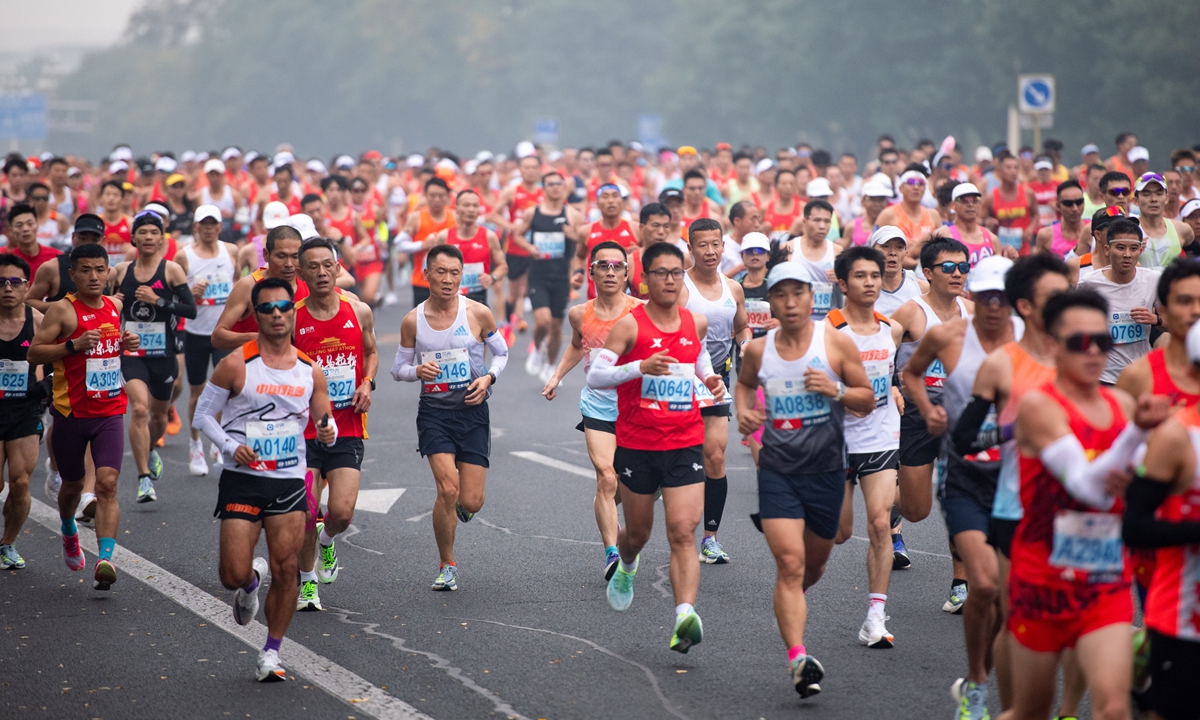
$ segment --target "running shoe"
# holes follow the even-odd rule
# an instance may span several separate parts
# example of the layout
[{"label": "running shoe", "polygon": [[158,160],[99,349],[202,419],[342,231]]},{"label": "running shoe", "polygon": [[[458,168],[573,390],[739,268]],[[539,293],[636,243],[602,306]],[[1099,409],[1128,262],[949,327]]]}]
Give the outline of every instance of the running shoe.
[{"label": "running shoe", "polygon": [[545,364],[540,351],[532,343],[525,363],[525,370],[528,375],[533,376],[538,376],[544,368]]},{"label": "running shoe", "polygon": [[962,614],[962,609],[968,597],[968,587],[966,583],[959,583],[952,586],[949,597],[942,607],[942,611],[954,614]]},{"label": "running shoe", "polygon": [[715,536],[705,536],[702,541],[699,555],[699,559],[706,564],[724,564],[728,563],[730,559],[728,555],[724,550]]},{"label": "running shoe", "polygon": [[893,548],[893,570],[907,569],[911,567],[911,562],[901,533],[892,534]]},{"label": "running shoe", "polygon": [[548,363],[544,365],[538,379],[542,382],[543,386],[550,381],[554,374],[556,367]]},{"label": "running shoe", "polygon": [[[329,545],[325,545],[318,543],[318,549],[320,556],[320,563],[316,569],[318,578],[322,584],[331,584],[335,582],[340,569],[335,549],[334,542]],[[324,528],[324,523],[318,523],[317,527],[318,537]]]},{"label": "running shoe", "polygon": [[206,460],[202,440],[198,439],[190,442],[189,453],[190,457],[189,468],[190,473],[194,476],[203,476],[207,475],[209,469]]},{"label": "running shoe", "polygon": [[75,571],[83,570],[86,565],[86,558],[80,546],[78,534],[73,535],[63,535],[63,557],[66,565],[70,570]]},{"label": "running shoe", "polygon": [[522,317],[517,319],[516,324],[516,329],[518,333],[524,333],[527,331],[528,327],[527,321]]},{"label": "running shoe", "polygon": [[437,591],[455,591],[458,589],[457,578],[457,570],[455,565],[443,563],[440,568],[439,574],[430,588]]},{"label": "running shoe", "polygon": [[258,578],[259,583],[253,592],[247,592],[240,588],[235,591],[233,606],[234,619],[240,625],[248,625],[254,620],[259,608],[258,592],[266,578],[268,573],[268,564],[265,558],[257,557],[252,562],[253,569]]},{"label": "running shoe", "polygon": [[151,502],[157,499],[152,480],[150,476],[143,476],[139,478],[139,484],[137,492],[137,502],[142,503]]},{"label": "running shoe", "polygon": [[515,341],[515,337],[512,324],[507,323],[502,323],[499,328],[501,335],[507,346],[511,348]]},{"label": "running shoe", "polygon": [[894,637],[885,626],[885,621],[889,619],[869,612],[858,634],[858,641],[870,648],[887,649],[894,647]]},{"label": "running shoe", "polygon": [[384,295],[383,303],[385,307],[389,307],[398,304],[398,298],[394,292],[389,291]]},{"label": "running shoe", "polygon": [[219,448],[215,444],[211,446],[210,450],[212,461],[214,465],[224,465],[223,455]]},{"label": "running shoe", "polygon": [[1149,662],[1150,658],[1150,639],[1145,628],[1134,628],[1132,635],[1133,655],[1133,670],[1132,689],[1135,695],[1144,695],[1150,684]]},{"label": "running shoe", "polygon": [[51,469],[49,457],[45,463],[46,475],[44,485],[44,492],[48,499],[56,500],[62,483],[61,475],[56,471]]},{"label": "running shoe", "polygon": [[277,650],[262,650],[259,655],[256,668],[256,678],[258,682],[276,682],[286,680],[286,671],[280,664]]},{"label": "running shoe", "polygon": [[99,559],[96,564],[94,574],[94,589],[98,591],[108,591],[117,580],[116,570],[114,565],[110,559]]},{"label": "running shoe", "polygon": [[21,569],[25,568],[26,564],[24,560],[17,552],[14,545],[10,544],[0,545],[0,570],[15,569]]},{"label": "running shoe", "polygon": [[614,552],[606,555],[604,574],[604,578],[606,581],[610,581],[620,561],[620,557],[618,553]]},{"label": "running shoe", "polygon": [[171,405],[169,409],[168,420],[166,427],[166,433],[170,436],[175,436],[180,432],[182,425],[181,419],[176,409],[175,405]]},{"label": "running shoe", "polygon": [[802,655],[790,663],[789,672],[796,691],[803,699],[819,694],[821,690],[819,683],[824,677],[823,665],[812,656]]},{"label": "running shoe", "polygon": [[157,450],[150,450],[148,462],[151,481],[156,481],[161,478],[164,468],[162,460]]},{"label": "running shoe", "polygon": [[951,688],[951,694],[959,706],[955,720],[990,720],[990,715],[987,706],[987,685],[980,685],[969,681],[964,678],[958,678]]},{"label": "running shoe", "polygon": [[80,518],[77,518],[89,523],[93,522],[96,514],[97,506],[97,499],[95,494],[86,492],[81,495],[79,505],[80,509]]},{"label": "running shoe", "polygon": [[606,593],[610,606],[618,612],[623,612],[628,609],[631,604],[634,595],[633,580],[636,574],[640,556],[635,559],[633,572],[628,572],[621,568],[619,563],[607,585]]},{"label": "running shoe", "polygon": [[165,447],[165,437],[159,437],[155,444],[155,447],[160,448]]},{"label": "running shoe", "polygon": [[475,513],[465,511],[460,504],[456,502],[456,513],[459,520],[464,523],[469,522],[473,517]]},{"label": "running shoe", "polygon": [[669,646],[671,650],[686,654],[692,646],[702,642],[703,631],[701,619],[693,609],[677,616],[676,622]]},{"label": "running shoe", "polygon": [[323,611],[323,607],[321,604],[318,593],[318,583],[311,580],[302,581],[299,594],[296,605],[296,610],[301,612],[318,611]]}]

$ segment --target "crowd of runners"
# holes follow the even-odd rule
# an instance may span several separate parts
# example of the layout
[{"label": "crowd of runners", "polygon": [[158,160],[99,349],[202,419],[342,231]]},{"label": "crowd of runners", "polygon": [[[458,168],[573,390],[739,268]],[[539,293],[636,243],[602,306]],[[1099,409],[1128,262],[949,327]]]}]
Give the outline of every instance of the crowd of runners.
[{"label": "crowd of runners", "polygon": [[[416,441],[438,486],[432,522],[440,559],[432,590],[459,590],[454,532],[483,507],[490,448],[489,399],[515,343],[528,343],[524,368],[553,402],[566,375],[584,363],[579,425],[596,472],[595,516],[610,607],[625,612],[661,498],[676,608],[668,647],[684,654],[705,637],[697,606],[702,566],[735,562],[719,539],[727,495],[728,443],[747,445],[757,467],[759,511],[752,517],[777,565],[773,602],[792,684],[802,698],[818,693],[826,670],[805,643],[806,591],[820,580],[831,551],[854,533],[853,494],[862,492],[867,528],[865,617],[856,640],[872,650],[894,647],[886,607],[891,572],[911,568],[902,529],[941,509],[953,566],[943,611],[962,615],[967,665],[951,689],[956,720],[988,719],[988,685],[993,670],[1005,718],[1073,718],[1086,692],[1095,718],[1129,718],[1134,705],[1163,720],[1200,718],[1190,682],[1200,675],[1200,202],[1199,145],[1153,162],[1131,133],[1120,134],[1111,158],[1088,144],[1070,167],[1057,140],[1035,148],[978,147],[969,165],[953,137],[904,150],[884,135],[868,162],[810,147],[648,150],[635,142],[562,150],[520,142],[512,154],[463,158],[439,149],[395,160],[374,152],[303,161],[293,149],[137,154],[122,144],[97,165],[76,157],[8,155],[0,188],[0,457],[8,468],[0,570],[26,567],[14,544],[30,509],[30,480],[46,440],[46,497],[58,504],[66,566],[85,570],[78,523],[95,529],[94,588],[107,591],[118,579],[113,557],[120,515],[117,487],[127,436],[138,478],[135,502],[157,502],[164,440],[188,425],[192,475],[221,466],[215,516],[220,518],[220,576],[241,625],[257,617],[260,583],[272,576],[265,602],[268,637],[254,671],[261,682],[286,678],[278,650],[295,611],[322,610],[319,588],[339,579],[336,539],[353,520],[379,363],[374,308],[411,300],[390,374],[397,381],[421,383]],[[253,556],[264,531],[269,557]]]}]

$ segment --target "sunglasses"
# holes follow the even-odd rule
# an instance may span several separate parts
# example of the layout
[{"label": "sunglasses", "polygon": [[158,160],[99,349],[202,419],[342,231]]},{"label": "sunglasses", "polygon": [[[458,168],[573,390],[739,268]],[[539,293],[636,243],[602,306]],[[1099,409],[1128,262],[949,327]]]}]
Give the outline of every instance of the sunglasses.
[{"label": "sunglasses", "polygon": [[960,262],[946,261],[936,265],[944,274],[951,275],[957,270],[961,274],[965,275],[969,273],[971,267],[969,262]]},{"label": "sunglasses", "polygon": [[1175,167],[1175,170],[1181,173],[1193,173],[1196,169],[1196,165],[1181,165]]},{"label": "sunglasses", "polygon": [[1073,200],[1059,200],[1060,205],[1067,207],[1080,207],[1084,205],[1084,198]]},{"label": "sunglasses", "polygon": [[661,280],[664,280],[669,277],[675,280],[680,280],[684,275],[684,270],[680,268],[670,270],[664,269],[650,270],[646,271],[646,275],[651,275]]},{"label": "sunglasses", "polygon": [[1129,195],[1131,191],[1129,187],[1116,187],[1114,188],[1109,188],[1106,192],[1110,195],[1117,197],[1123,197]]},{"label": "sunglasses", "polygon": [[1112,350],[1114,343],[1111,336],[1107,331],[1103,333],[1075,333],[1062,339],[1064,347],[1067,351],[1074,353],[1086,353],[1094,346],[1102,353],[1107,353]]},{"label": "sunglasses", "polygon": [[15,288],[19,288],[28,282],[25,278],[11,277],[0,277],[0,287],[4,287],[11,286]]},{"label": "sunglasses", "polygon": [[950,171],[954,169],[954,165],[951,163],[943,163],[938,165],[939,169],[946,171]]},{"label": "sunglasses", "polygon": [[747,248],[742,249],[742,254],[750,254],[755,255],[768,254],[769,250],[757,247]]},{"label": "sunglasses", "polygon": [[905,184],[913,186],[923,186],[927,183],[923,180],[918,178],[909,178]]},{"label": "sunglasses", "polygon": [[255,311],[260,314],[273,314],[276,309],[283,313],[289,312],[293,309],[295,304],[293,300],[277,300],[275,301],[262,302],[255,306]]},{"label": "sunglasses", "polygon": [[982,305],[990,307],[998,307],[1008,304],[1007,294],[1003,291],[993,290],[991,291],[985,291],[972,294],[972,298],[976,305]]},{"label": "sunglasses", "polygon": [[32,202],[45,202],[49,200],[49,195],[40,195],[36,196],[30,195],[28,199]]},{"label": "sunglasses", "polygon": [[607,273],[608,272],[616,273],[625,271],[627,268],[627,263],[624,261],[600,260],[591,262],[590,266],[594,272],[598,271]]}]

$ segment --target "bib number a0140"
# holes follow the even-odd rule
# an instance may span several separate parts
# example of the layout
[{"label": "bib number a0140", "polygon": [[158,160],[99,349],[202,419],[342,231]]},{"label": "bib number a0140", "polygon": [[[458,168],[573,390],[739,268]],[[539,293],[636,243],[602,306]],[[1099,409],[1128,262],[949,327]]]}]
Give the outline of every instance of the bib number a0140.
[{"label": "bib number a0140", "polygon": [[832,409],[828,398],[823,394],[806,391],[803,379],[789,379],[769,378],[766,383],[767,405],[774,430],[797,430],[830,421]]},{"label": "bib number a0140", "polygon": [[103,399],[115,397],[122,391],[121,376],[121,360],[119,356],[110,358],[87,358],[85,366],[85,390],[90,397],[97,399]]},{"label": "bib number a0140", "polygon": [[667,410],[673,412],[685,412],[694,409],[694,364],[672,363],[668,365],[668,375],[643,375],[642,382],[640,406],[647,409]]},{"label": "bib number a0140", "polygon": [[812,313],[812,317],[820,319],[825,317],[829,313],[832,308],[832,302],[833,288],[831,284],[822,282],[817,282],[812,285],[813,300]]},{"label": "bib number a0140", "polygon": [[1109,513],[1064,510],[1058,512],[1054,520],[1053,546],[1049,562],[1051,566],[1110,577],[1121,574],[1124,568],[1124,550],[1121,534],[1121,516]]},{"label": "bib number a0140", "polygon": [[126,330],[139,336],[139,344],[138,349],[128,354],[136,356],[151,357],[161,357],[166,355],[166,322],[137,322],[131,321],[126,323]]},{"label": "bib number a0140", "polygon": [[1115,345],[1130,344],[1147,340],[1149,336],[1147,326],[1133,321],[1130,312],[1112,313],[1109,329],[1111,337]]},{"label": "bib number a0140", "polygon": [[13,399],[26,397],[29,387],[29,363],[26,361],[0,360],[0,398]]},{"label": "bib number a0140", "polygon": [[446,350],[423,352],[421,356],[422,364],[433,362],[437,363],[439,367],[439,373],[433,380],[423,383],[424,392],[446,392],[466,389],[470,383],[470,369],[468,353],[466,348],[455,348]]},{"label": "bib number a0140", "polygon": [[333,409],[337,410],[349,407],[353,404],[353,398],[357,388],[356,381],[356,365],[351,364],[347,365],[338,365],[322,366],[322,370],[327,382],[328,393]]},{"label": "bib number a0140", "polygon": [[247,446],[257,454],[257,460],[249,466],[252,470],[265,471],[277,470],[297,466],[299,462],[299,445],[301,441],[300,424],[294,420],[279,420],[275,421],[247,421],[246,427]]}]

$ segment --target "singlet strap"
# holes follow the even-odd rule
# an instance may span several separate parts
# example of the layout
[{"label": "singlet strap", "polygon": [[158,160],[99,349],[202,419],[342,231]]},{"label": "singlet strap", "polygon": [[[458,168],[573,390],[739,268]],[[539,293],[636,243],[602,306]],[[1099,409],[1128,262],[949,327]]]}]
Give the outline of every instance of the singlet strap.
[{"label": "singlet strap", "polygon": [[[826,317],[834,327],[840,330],[848,325],[848,321],[845,317],[841,309],[836,308],[829,311]],[[875,316],[879,316],[877,312]]]},{"label": "singlet strap", "polygon": [[877,311],[874,311],[874,316],[877,321],[881,324],[890,326],[890,319],[885,315]]},{"label": "singlet strap", "polygon": [[260,355],[257,340],[252,340],[242,345],[243,360],[248,363]]}]

